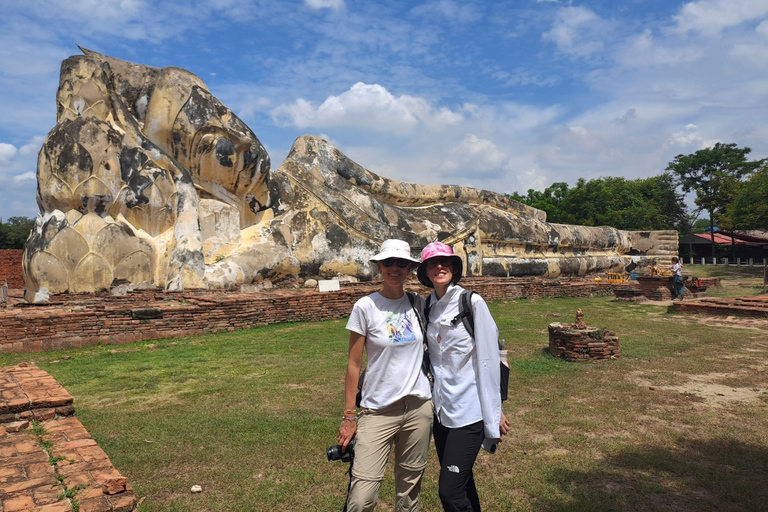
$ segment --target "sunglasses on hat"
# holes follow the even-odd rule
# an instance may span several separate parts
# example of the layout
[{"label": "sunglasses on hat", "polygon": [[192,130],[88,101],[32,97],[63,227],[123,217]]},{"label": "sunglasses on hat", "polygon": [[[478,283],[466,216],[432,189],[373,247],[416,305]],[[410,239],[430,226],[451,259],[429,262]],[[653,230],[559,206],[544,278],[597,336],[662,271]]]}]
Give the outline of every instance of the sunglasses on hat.
[{"label": "sunglasses on hat", "polygon": [[399,268],[405,268],[409,266],[411,262],[407,260],[394,258],[387,258],[389,259],[382,260],[381,263],[384,267],[390,267],[395,265]]}]

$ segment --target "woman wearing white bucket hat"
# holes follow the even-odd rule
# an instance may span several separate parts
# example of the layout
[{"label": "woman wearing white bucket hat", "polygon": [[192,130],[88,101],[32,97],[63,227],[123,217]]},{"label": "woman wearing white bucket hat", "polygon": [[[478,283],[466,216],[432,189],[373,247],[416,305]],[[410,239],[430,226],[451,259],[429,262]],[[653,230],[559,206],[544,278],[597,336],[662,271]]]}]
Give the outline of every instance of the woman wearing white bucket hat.
[{"label": "woman wearing white bucket hat", "polygon": [[[423,346],[423,332],[418,312],[424,308],[424,298],[415,294],[406,296],[403,285],[410,272],[420,262],[411,256],[410,246],[403,240],[385,240],[379,253],[369,260],[375,263],[382,277],[382,289],[357,301],[347,324],[350,334],[348,364],[345,381],[345,409],[338,435],[338,442],[345,450],[354,437],[355,441],[350,485],[345,511],[370,511],[374,509],[392,445],[395,449],[395,468],[396,512],[421,511],[420,500],[421,480],[427,461],[433,414],[429,381],[422,370]],[[364,351],[368,354],[368,364],[361,392],[360,413],[356,411],[356,398]]]},{"label": "woman wearing white bucket hat", "polygon": [[470,335],[460,317],[460,297],[464,289],[457,285],[462,275],[462,261],[449,246],[440,242],[432,242],[423,249],[417,275],[421,283],[435,291],[427,300],[426,322],[430,361],[434,377],[433,398],[435,409],[433,433],[440,466],[439,495],[445,512],[480,512],[481,508],[472,470],[477,455],[486,438],[497,444],[509,429],[509,424],[501,409],[500,378],[500,362],[497,327],[484,300],[478,294],[472,294],[470,302],[474,319],[474,337]]}]

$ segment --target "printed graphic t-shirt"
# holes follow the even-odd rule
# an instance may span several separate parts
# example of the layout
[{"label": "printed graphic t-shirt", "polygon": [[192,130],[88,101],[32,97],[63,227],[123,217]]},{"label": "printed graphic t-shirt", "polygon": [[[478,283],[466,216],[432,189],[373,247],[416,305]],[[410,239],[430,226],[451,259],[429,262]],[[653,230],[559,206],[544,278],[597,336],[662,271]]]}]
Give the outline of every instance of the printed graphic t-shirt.
[{"label": "printed graphic t-shirt", "polygon": [[[361,406],[366,408],[381,409],[408,395],[412,395],[427,399],[431,397],[429,382],[421,370],[423,351],[423,337],[416,314],[407,296],[397,299],[387,299],[377,292],[357,300],[346,326],[348,330],[366,336],[365,347],[368,359],[362,393]],[[418,296],[414,306],[422,309],[425,298]]]}]

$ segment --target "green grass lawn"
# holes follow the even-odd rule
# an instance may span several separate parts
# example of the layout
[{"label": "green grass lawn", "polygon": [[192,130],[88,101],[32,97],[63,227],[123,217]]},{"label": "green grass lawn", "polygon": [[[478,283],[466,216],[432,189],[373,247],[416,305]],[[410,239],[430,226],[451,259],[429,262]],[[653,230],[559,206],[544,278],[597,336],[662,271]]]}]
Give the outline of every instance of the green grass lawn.
[{"label": "green grass lawn", "polygon": [[[703,325],[694,317],[674,316],[658,305],[612,302],[610,297],[586,299],[549,299],[494,302],[491,306],[508,349],[511,367],[510,400],[503,405],[513,429],[495,456],[481,452],[475,469],[484,511],[756,511],[768,504],[768,362],[767,329]],[[340,511],[347,487],[346,464],[326,461],[325,449],[334,443],[343,408],[343,385],[348,337],[343,321],[285,324],[231,333],[30,355],[1,355],[3,366],[30,360],[53,375],[73,396],[78,417],[142,499],[140,511]],[[616,332],[620,339],[622,356],[615,360],[591,363],[568,363],[547,355],[548,323],[572,323],[577,308],[584,310],[586,323]],[[437,494],[437,462],[433,451],[423,488],[424,511],[441,511]],[[382,488],[378,510],[392,510],[394,490],[390,470]],[[736,292],[751,286],[751,278],[740,276]],[[200,494],[189,493],[194,484],[203,486]]]},{"label": "green grass lawn", "polygon": [[720,297],[750,295],[761,293],[768,293],[766,285],[766,269],[760,266],[753,267],[730,265],[684,265],[684,273],[691,278],[700,277],[716,277],[721,278],[722,285],[718,287],[710,287],[707,291],[707,296]]}]

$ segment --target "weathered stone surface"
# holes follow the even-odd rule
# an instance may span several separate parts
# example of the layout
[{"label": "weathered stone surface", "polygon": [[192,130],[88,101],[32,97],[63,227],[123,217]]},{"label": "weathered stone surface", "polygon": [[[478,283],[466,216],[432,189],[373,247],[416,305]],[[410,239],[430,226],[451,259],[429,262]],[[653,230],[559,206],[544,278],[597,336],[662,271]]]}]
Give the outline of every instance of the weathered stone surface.
[{"label": "weathered stone surface", "polygon": [[[221,267],[220,275],[237,272],[247,276],[261,271],[269,279],[303,276],[331,276],[344,273],[370,279],[372,269],[368,262],[384,238],[400,238],[408,241],[416,251],[435,238],[451,243],[465,262],[468,275],[514,276],[541,275],[552,277],[563,275],[583,275],[591,272],[623,269],[633,261],[644,264],[643,252],[634,247],[634,242],[639,241],[648,249],[667,243],[676,244],[676,232],[627,232],[608,227],[588,227],[546,223],[544,212],[517,203],[500,194],[463,187],[416,185],[392,181],[368,171],[319,138],[304,135],[296,141],[289,156],[270,176],[270,189],[281,205],[291,205],[283,211],[273,207],[274,217],[260,235],[271,239],[273,247],[289,247],[290,255],[287,260],[261,252],[257,254],[245,244],[224,261],[209,266],[209,271]],[[217,281],[212,275],[208,283]]]},{"label": "weathered stone surface", "polygon": [[384,238],[406,239],[415,251],[437,239],[453,245],[466,264],[466,275],[519,276],[583,275],[590,272],[621,269],[633,261],[646,265],[645,257],[664,259],[678,250],[675,232],[627,232],[608,227],[571,226],[547,223],[545,213],[493,192],[457,186],[426,186],[392,181],[367,170],[318,137],[299,136],[286,160],[271,173],[269,157],[254,133],[210,92],[199,77],[175,67],[161,69],[130,63],[85,50],[63,62],[57,99],[57,123],[44,142],[38,161],[38,202],[41,212],[24,250],[24,274],[27,301],[40,301],[49,294],[108,291],[114,282],[147,283],[172,291],[192,288],[233,289],[243,285],[292,278],[327,278],[346,275],[368,280],[373,274],[368,261]]}]

